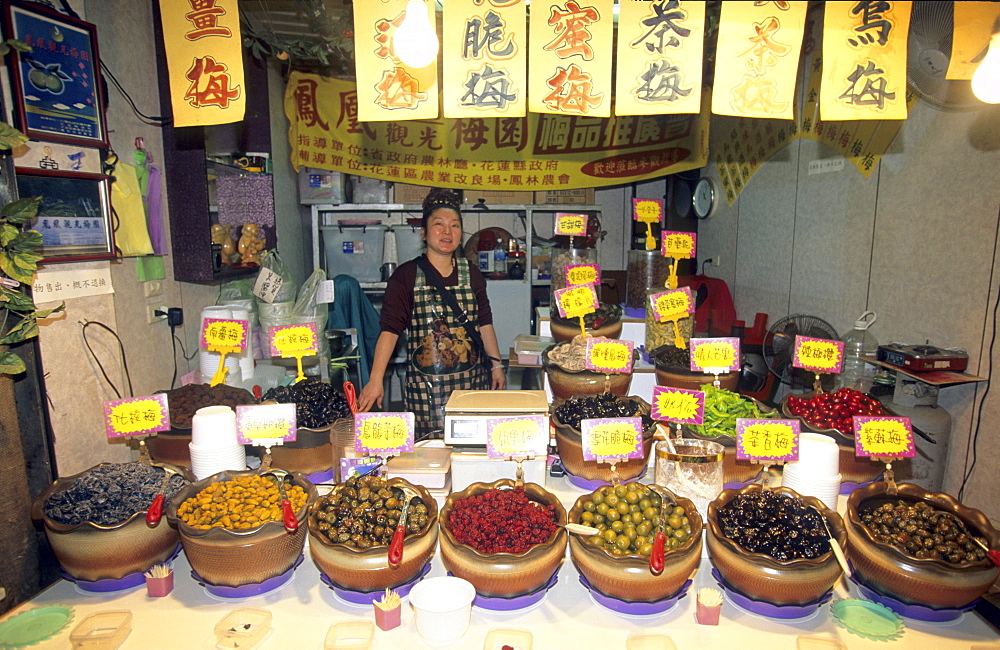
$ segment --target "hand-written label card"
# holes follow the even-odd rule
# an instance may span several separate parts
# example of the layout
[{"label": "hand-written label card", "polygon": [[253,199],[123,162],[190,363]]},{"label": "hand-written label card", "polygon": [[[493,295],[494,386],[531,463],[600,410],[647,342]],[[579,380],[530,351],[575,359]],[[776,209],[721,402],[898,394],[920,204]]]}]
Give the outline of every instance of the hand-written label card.
[{"label": "hand-written label card", "polygon": [[677,289],[669,290],[650,295],[649,300],[653,315],[657,322],[663,322],[667,320],[676,320],[694,312],[694,301],[689,287],[684,287]]},{"label": "hand-written label card", "polygon": [[691,371],[711,372],[715,371],[726,372],[740,370],[740,339],[735,337],[724,337],[722,338],[691,338],[690,343],[690,353],[691,363],[690,367]]},{"label": "hand-written label card", "polygon": [[269,327],[270,355],[285,358],[317,354],[318,348],[317,330],[315,322],[295,325]]},{"label": "hand-written label card", "polygon": [[239,405],[236,408],[237,440],[242,444],[260,445],[266,442],[278,444],[285,442],[295,442],[297,433],[296,406],[293,402],[285,404]]},{"label": "hand-written label card", "polygon": [[242,320],[206,318],[203,320],[200,344],[201,347],[210,350],[222,348],[235,352],[242,352],[247,344],[247,334],[249,327],[248,321]]},{"label": "hand-written label card", "polygon": [[628,373],[632,370],[634,351],[634,345],[633,341],[601,338],[587,338],[585,369],[608,373]]},{"label": "hand-written label card", "polygon": [[794,461],[798,459],[799,451],[800,424],[798,420],[746,419],[739,417],[736,421],[737,459],[768,462],[787,461]]},{"label": "hand-written label card", "polygon": [[584,214],[566,213],[555,213],[554,234],[568,236],[585,236],[587,232],[588,215]]},{"label": "hand-written label card", "polygon": [[639,222],[652,224],[662,222],[663,212],[663,201],[656,199],[645,199],[633,198],[633,210],[634,220]]},{"label": "hand-written label card", "polygon": [[583,459],[591,461],[597,460],[612,461],[643,457],[643,435],[641,418],[604,418],[600,419],[584,419],[581,423]]},{"label": "hand-written label card", "polygon": [[681,259],[694,258],[696,253],[696,239],[697,235],[694,233],[675,231],[665,231],[661,233],[661,253],[666,257],[671,257],[677,259]]},{"label": "hand-written label card", "polygon": [[549,438],[548,418],[541,415],[530,416],[494,418],[487,419],[487,455],[491,458],[531,457],[543,457],[547,455]]},{"label": "hand-written label card", "polygon": [[597,310],[600,306],[594,284],[582,284],[554,291],[559,314],[564,318],[574,318],[586,315]]},{"label": "hand-written label card", "polygon": [[912,427],[910,419],[905,417],[856,416],[852,418],[855,435],[855,456],[864,457],[891,458],[907,458],[916,456]]},{"label": "hand-written label card", "polygon": [[404,452],[414,451],[414,427],[415,421],[413,412],[359,413],[354,416],[355,434],[355,451],[359,453],[378,455],[394,455]]},{"label": "hand-written label card", "polygon": [[270,269],[262,267],[258,273],[258,276],[253,289],[253,294],[265,303],[273,303],[275,298],[280,290],[284,280],[281,276]]},{"label": "hand-written label card", "polygon": [[792,366],[820,373],[841,373],[844,357],[844,342],[797,335],[794,340]]},{"label": "hand-written label card", "polygon": [[651,415],[653,419],[675,422],[681,424],[702,425],[704,417],[705,392],[701,391],[681,389],[659,386],[653,387]]},{"label": "hand-written label card", "polygon": [[109,438],[146,434],[170,429],[168,402],[166,394],[162,393],[150,396],[104,401],[104,410],[106,433]]},{"label": "hand-written label card", "polygon": [[598,264],[580,264],[578,265],[570,265],[565,268],[566,281],[567,286],[571,286],[585,284],[599,284],[601,279],[600,268]]}]

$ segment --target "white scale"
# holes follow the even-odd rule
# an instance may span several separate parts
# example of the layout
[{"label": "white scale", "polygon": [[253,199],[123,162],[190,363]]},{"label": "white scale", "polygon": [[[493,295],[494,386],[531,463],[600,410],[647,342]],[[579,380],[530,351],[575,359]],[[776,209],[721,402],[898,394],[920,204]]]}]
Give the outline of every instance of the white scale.
[{"label": "white scale", "polygon": [[446,444],[460,447],[469,446],[485,447],[487,442],[487,427],[486,423],[487,419],[533,415],[541,415],[547,418],[550,411],[545,390],[503,390],[493,391],[457,390],[452,392],[445,406],[444,429],[444,440]]}]

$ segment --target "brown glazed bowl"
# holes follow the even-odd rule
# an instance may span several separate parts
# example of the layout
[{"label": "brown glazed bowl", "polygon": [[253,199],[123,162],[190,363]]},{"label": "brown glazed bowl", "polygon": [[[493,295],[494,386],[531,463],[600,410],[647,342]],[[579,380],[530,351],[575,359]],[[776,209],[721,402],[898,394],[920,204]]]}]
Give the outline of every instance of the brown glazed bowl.
[{"label": "brown glazed bowl", "polygon": [[[718,523],[718,511],[740,494],[763,490],[762,486],[755,484],[739,489],[725,490],[709,504],[706,540],[711,562],[727,583],[749,598],[779,606],[795,605],[800,606],[816,601],[830,589],[843,572],[831,550],[818,558],[801,558],[785,561],[779,561],[765,554],[747,551],[724,535]],[[824,516],[832,533],[843,547],[847,541],[847,532],[842,518],[817,498],[800,495],[789,488],[782,487],[770,490],[799,498]]]},{"label": "brown glazed bowl", "polygon": [[193,528],[179,519],[177,512],[181,504],[209,485],[243,476],[251,476],[259,473],[254,470],[242,471],[223,471],[189,485],[174,497],[164,511],[171,525],[179,530],[184,551],[193,570],[208,584],[215,586],[237,587],[262,583],[266,580],[280,576],[294,567],[303,550],[307,532],[305,521],[309,507],[317,498],[317,488],[299,472],[290,473],[291,483],[302,488],[307,494],[307,503],[295,513],[299,526],[294,533],[287,532],[282,521],[270,521],[253,528],[239,531],[215,527],[206,530]]},{"label": "brown glazed bowl", "polygon": [[[694,504],[688,498],[676,496],[677,504],[684,507],[691,523],[692,534],[681,548],[665,550],[663,572],[657,576],[650,572],[649,558],[638,554],[616,557],[604,549],[593,546],[584,536],[570,535],[569,543],[572,560],[577,569],[595,589],[607,596],[628,602],[655,602],[672,596],[678,592],[699,566],[701,557],[703,522]],[[578,523],[584,510],[583,505],[592,495],[586,494],[578,498],[568,515],[568,522]]]},{"label": "brown glazed bowl", "polygon": [[511,598],[532,593],[544,587],[560,567],[566,551],[567,533],[564,527],[567,520],[565,510],[555,495],[535,483],[525,483],[523,487],[528,498],[541,504],[555,506],[557,530],[544,542],[536,545],[522,553],[481,553],[468,545],[458,542],[448,526],[448,518],[455,503],[462,499],[496,489],[513,489],[516,481],[509,479],[501,479],[491,483],[476,482],[459,492],[450,494],[440,512],[440,549],[445,568],[454,575],[470,582],[474,585],[478,594],[488,597]]},{"label": "brown glazed bowl", "polygon": [[211,386],[207,384],[189,384],[166,392],[170,408],[171,430],[147,437],[146,444],[154,461],[176,465],[184,468],[190,468],[190,455],[188,446],[191,441],[192,418],[199,408],[215,405],[226,405],[234,408],[238,405],[250,405],[258,403],[252,393],[244,389],[222,384]]},{"label": "brown glazed bowl", "polygon": [[964,506],[949,495],[938,492],[930,492],[915,484],[900,483],[896,495],[887,494],[888,484],[881,481],[854,490],[848,498],[846,519],[849,535],[846,553],[853,566],[856,577],[878,592],[907,604],[925,606],[934,609],[962,609],[986,593],[1000,575],[1000,569],[987,560],[954,564],[930,558],[915,558],[888,544],[877,541],[861,521],[860,513],[871,507],[900,500],[906,503],[925,502],[938,510],[949,512],[958,517],[972,533],[983,539],[992,548],[1000,548],[1000,534],[981,511]]},{"label": "brown glazed bowl", "polygon": [[[619,339],[623,328],[622,316],[623,312],[621,305],[602,303],[600,307],[603,313],[595,317],[602,318],[600,325],[595,328],[593,324],[595,318],[594,312],[584,317],[587,334],[597,338]],[[569,340],[580,334],[579,318],[568,319],[559,316],[557,310],[553,309],[550,316],[550,327],[553,338],[557,343],[562,341]]]},{"label": "brown glazed bowl", "polygon": [[[410,581],[422,571],[433,555],[438,538],[438,508],[435,500],[423,486],[415,485],[401,478],[392,478],[387,481],[388,486],[407,487],[416,492],[428,507],[428,523],[419,533],[408,535],[404,541],[402,559],[398,566],[390,566],[388,562],[388,545],[373,546],[363,550],[333,543],[324,535],[319,533],[317,515],[322,498],[316,501],[310,509],[308,517],[309,549],[313,560],[322,573],[338,585],[353,591],[368,592],[397,587]],[[343,483],[333,488],[332,495],[346,487]]]},{"label": "brown glazed bowl", "polygon": [[[177,530],[162,520],[154,527],[147,526],[145,519],[147,510],[138,511],[122,523],[110,526],[100,525],[87,521],[72,525],[58,523],[44,514],[45,504],[51,496],[69,488],[76,479],[95,468],[91,468],[77,474],[57,479],[32,502],[31,519],[42,522],[47,538],[62,569],[74,579],[92,582],[107,579],[117,580],[132,574],[146,571],[155,565],[167,561],[174,553],[180,540]],[[188,471],[174,468],[189,481],[195,478]]]},{"label": "brown glazed bowl", "polygon": [[[555,413],[556,409],[568,399],[556,399],[552,405],[551,424],[555,428],[558,453],[564,468],[574,476],[589,480],[596,480],[610,483],[612,479],[610,465],[584,460],[581,431],[561,422]],[[630,459],[617,463],[616,468],[617,478],[621,481],[628,481],[641,475],[646,468],[653,445],[656,423],[644,430],[643,447],[643,458]],[[639,408],[637,414],[649,415],[651,406],[639,396],[627,396],[620,399],[638,402]],[[580,398],[588,395],[573,394],[569,399]]]},{"label": "brown glazed bowl", "polygon": [[557,365],[549,359],[549,352],[557,347],[568,345],[569,341],[563,341],[550,346],[543,351],[541,357],[543,367],[547,376],[554,398],[567,399],[574,395],[593,395],[605,392],[605,381],[609,380],[609,390],[616,395],[627,396],[632,379],[632,373],[613,373],[609,375],[591,370],[567,370]]},{"label": "brown glazed bowl", "polygon": [[306,475],[329,471],[332,467],[333,454],[331,444],[331,431],[336,421],[324,427],[316,429],[303,427],[297,429],[295,441],[271,447],[272,467],[280,468],[290,472],[300,472]]}]

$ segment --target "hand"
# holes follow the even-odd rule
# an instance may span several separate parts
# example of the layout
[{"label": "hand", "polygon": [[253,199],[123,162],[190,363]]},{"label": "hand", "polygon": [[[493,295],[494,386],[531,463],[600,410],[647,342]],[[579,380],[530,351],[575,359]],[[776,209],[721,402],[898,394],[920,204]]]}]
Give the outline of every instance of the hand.
[{"label": "hand", "polygon": [[507,384],[504,369],[502,366],[498,366],[492,369],[492,390],[504,390]]},{"label": "hand", "polygon": [[364,387],[358,397],[358,412],[368,412],[374,404],[380,409],[382,408],[384,389],[382,380],[377,381],[371,379]]}]

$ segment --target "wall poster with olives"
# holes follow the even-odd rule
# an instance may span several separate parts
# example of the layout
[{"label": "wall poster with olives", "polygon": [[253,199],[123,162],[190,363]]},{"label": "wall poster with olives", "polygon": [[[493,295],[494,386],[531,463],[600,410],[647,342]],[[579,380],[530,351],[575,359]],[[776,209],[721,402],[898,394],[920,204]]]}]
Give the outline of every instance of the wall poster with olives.
[{"label": "wall poster with olives", "polygon": [[10,66],[14,103],[13,109],[18,121],[18,127],[31,138],[104,147],[108,145],[96,31],[93,25],[59,13],[42,5],[8,0],[4,5],[4,22],[5,38],[21,40],[31,48],[31,52],[22,52],[12,49],[9,56],[14,57]]}]

